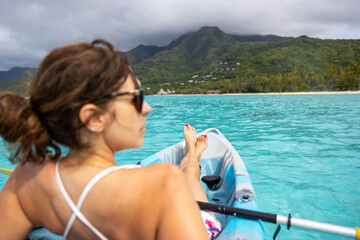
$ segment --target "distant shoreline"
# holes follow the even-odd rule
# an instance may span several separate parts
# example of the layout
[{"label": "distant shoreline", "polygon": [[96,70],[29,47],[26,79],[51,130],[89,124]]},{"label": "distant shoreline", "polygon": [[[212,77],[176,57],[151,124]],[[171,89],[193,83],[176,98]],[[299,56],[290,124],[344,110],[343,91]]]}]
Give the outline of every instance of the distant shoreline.
[{"label": "distant shoreline", "polygon": [[237,93],[231,94],[233,93],[221,94],[224,95],[327,95],[346,94],[360,94],[360,91],[325,91],[321,92],[281,92],[263,93]]},{"label": "distant shoreline", "polygon": [[233,95],[344,95],[349,94],[347,95],[354,94],[360,94],[360,91],[325,91],[321,92],[281,92],[261,93],[236,93],[216,94],[167,94],[161,95],[163,94],[155,94],[150,96],[185,96],[198,95],[202,95],[206,96],[207,95],[228,95],[226,96]]}]

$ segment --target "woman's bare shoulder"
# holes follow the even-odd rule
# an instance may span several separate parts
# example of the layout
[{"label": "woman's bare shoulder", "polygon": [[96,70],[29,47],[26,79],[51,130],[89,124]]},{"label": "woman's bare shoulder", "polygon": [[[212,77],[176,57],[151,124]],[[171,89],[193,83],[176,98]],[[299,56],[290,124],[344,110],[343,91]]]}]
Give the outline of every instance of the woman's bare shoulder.
[{"label": "woman's bare shoulder", "polygon": [[[112,189],[120,194],[124,191],[128,189],[153,189],[160,188],[159,184],[160,185],[170,179],[182,177],[182,173],[179,168],[175,165],[166,163],[159,163],[148,166],[130,169],[122,169],[113,172],[103,180],[102,180],[100,184],[102,188]],[[121,186],[121,188],[118,187]]]},{"label": "woman's bare shoulder", "polygon": [[[139,233],[137,229],[148,229],[152,231],[156,230],[160,220],[165,205],[172,192],[169,186],[178,181],[178,178],[182,178],[182,174],[177,166],[169,164],[155,164],[151,166],[131,169],[123,169],[113,172],[96,184],[89,195],[89,199],[82,209],[87,210],[96,211],[97,218],[93,220],[95,224],[100,219],[109,219],[108,229],[104,231],[110,234],[117,234],[121,232],[122,236],[131,236],[129,234],[140,234],[136,237],[144,240],[144,236]],[[147,216],[147,221],[144,221],[144,216]],[[97,224],[101,225],[103,223],[99,222]],[[119,236],[113,236],[114,239]],[[186,184],[184,179],[184,186]]]},{"label": "woman's bare shoulder", "polygon": [[27,162],[23,164],[19,163],[15,170],[13,174],[17,181],[17,187],[20,188],[26,184],[27,188],[34,185],[34,187],[39,188],[44,185],[45,186],[54,187],[49,184],[54,182],[55,178],[55,162],[50,160],[46,160],[41,163],[37,163]]},{"label": "woman's bare shoulder", "polygon": [[107,207],[110,211],[115,211],[118,209],[112,204],[113,200],[117,202],[118,206],[123,206],[127,208],[136,207],[137,209],[146,208],[157,202],[157,205],[162,204],[159,199],[163,199],[170,193],[170,189],[174,189],[176,184],[177,186],[180,181],[185,185],[186,183],[182,173],[177,166],[170,164],[155,164],[150,166],[132,169],[123,169],[113,172],[97,183],[92,191],[98,196],[101,194],[101,200]]}]

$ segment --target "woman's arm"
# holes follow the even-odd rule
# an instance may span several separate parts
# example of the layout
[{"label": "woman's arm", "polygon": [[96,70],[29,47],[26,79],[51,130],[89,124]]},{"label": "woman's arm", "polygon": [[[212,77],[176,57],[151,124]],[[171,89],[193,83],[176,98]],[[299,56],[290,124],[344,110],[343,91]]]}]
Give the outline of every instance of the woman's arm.
[{"label": "woman's arm", "polygon": [[169,168],[165,177],[166,185],[163,191],[164,196],[161,200],[165,200],[163,204],[163,210],[159,227],[158,235],[158,239],[208,239],[208,235],[200,214],[200,210],[194,199],[193,195],[188,187],[188,183],[185,179],[184,175],[178,167],[170,166]]},{"label": "woman's arm", "polygon": [[1,228],[0,235],[0,239],[24,239],[31,230],[33,226],[32,224],[26,216],[19,202],[18,198],[16,194],[16,170],[8,180],[0,193],[0,224]]}]

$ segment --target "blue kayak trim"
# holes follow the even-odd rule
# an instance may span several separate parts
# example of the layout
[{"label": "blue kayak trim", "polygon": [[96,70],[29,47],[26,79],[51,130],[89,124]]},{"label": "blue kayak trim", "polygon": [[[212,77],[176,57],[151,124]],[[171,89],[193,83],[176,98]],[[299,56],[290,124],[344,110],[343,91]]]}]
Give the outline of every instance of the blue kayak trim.
[{"label": "blue kayak trim", "polygon": [[151,156],[145,159],[140,162],[140,165],[144,166],[148,166],[156,163],[160,163],[164,162],[160,157],[154,154],[154,155]]}]

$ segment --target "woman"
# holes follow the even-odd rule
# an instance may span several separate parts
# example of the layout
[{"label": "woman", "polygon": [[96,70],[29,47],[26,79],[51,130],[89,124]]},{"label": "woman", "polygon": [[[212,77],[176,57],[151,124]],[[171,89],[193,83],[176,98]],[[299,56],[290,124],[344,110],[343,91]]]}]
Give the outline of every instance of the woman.
[{"label": "woman", "polygon": [[[113,153],[124,149],[140,147],[143,143],[145,116],[151,111],[151,107],[143,98],[144,92],[130,65],[111,44],[103,40],[96,40],[92,44],[82,43],[66,46],[53,50],[43,61],[30,87],[30,95],[29,100],[14,93],[0,93],[0,134],[12,147],[10,161],[20,162],[0,193],[0,227],[0,239],[23,239],[35,226],[43,226],[52,232],[70,239],[207,239],[208,235],[195,200],[207,201],[206,196],[199,182],[199,157],[207,145],[207,139],[204,135],[196,139],[195,129],[189,125],[184,127],[184,135],[186,142],[185,156],[180,167],[169,164],[157,164],[147,167],[137,168],[133,166],[117,167]],[[69,153],[63,158],[59,145],[69,148]],[[206,215],[212,221],[217,221]]]}]

